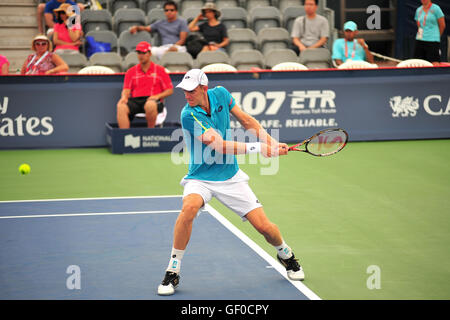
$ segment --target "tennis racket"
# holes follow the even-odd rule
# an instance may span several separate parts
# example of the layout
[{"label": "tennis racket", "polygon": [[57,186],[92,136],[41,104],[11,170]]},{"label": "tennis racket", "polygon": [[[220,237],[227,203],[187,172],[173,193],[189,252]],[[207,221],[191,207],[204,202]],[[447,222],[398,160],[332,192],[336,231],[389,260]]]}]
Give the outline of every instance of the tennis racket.
[{"label": "tennis racket", "polygon": [[[319,132],[307,139],[302,142],[295,145],[289,147],[289,151],[297,151],[306,152],[314,156],[327,156],[332,155],[342,150],[346,145],[348,141],[348,133],[344,130],[339,128],[337,129],[326,129]],[[304,145],[304,150],[299,148]]]}]

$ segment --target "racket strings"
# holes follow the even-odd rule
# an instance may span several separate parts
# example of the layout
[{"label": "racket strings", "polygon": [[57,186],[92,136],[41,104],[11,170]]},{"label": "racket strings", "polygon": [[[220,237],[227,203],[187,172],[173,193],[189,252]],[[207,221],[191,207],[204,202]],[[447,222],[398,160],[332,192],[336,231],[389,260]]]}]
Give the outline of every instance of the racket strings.
[{"label": "racket strings", "polygon": [[307,150],[311,153],[315,155],[325,155],[334,153],[342,149],[346,142],[346,137],[344,133],[338,131],[334,132],[326,132],[318,135],[312,138],[307,145]]}]

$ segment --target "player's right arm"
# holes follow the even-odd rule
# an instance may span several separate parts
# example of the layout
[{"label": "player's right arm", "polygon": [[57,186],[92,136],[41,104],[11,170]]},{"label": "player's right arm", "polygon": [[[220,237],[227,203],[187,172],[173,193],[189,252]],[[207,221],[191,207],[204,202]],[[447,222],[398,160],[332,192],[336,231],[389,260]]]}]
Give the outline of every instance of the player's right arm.
[{"label": "player's right arm", "polygon": [[[249,148],[254,148],[256,144],[246,143],[234,141],[224,140],[220,134],[210,126],[206,117],[204,118],[199,115],[195,115],[192,113],[186,116],[182,120],[183,124],[183,128],[188,130],[198,140],[212,149],[222,154],[233,154],[235,155],[249,153],[253,151]],[[269,157],[277,156],[277,150],[273,150],[264,143],[261,143],[259,147],[256,150],[261,152],[264,156]]]}]

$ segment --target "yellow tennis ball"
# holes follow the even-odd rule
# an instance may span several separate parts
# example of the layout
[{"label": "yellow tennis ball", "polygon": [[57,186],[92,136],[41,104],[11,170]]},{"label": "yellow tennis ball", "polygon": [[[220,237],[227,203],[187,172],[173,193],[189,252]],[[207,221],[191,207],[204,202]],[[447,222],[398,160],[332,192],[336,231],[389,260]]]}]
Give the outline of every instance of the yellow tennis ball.
[{"label": "yellow tennis ball", "polygon": [[31,167],[27,164],[21,164],[19,167],[19,172],[24,175],[27,174],[29,174],[31,170]]}]

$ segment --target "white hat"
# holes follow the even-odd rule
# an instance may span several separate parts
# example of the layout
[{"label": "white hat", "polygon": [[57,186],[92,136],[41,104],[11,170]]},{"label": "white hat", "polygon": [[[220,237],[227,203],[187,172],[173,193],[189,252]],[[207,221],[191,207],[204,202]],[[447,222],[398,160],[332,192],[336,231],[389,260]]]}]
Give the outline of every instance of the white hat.
[{"label": "white hat", "polygon": [[206,75],[202,70],[198,69],[191,69],[191,70],[187,72],[183,78],[182,82],[181,82],[175,87],[188,91],[192,91],[198,87],[200,85],[208,86],[208,79]]}]

